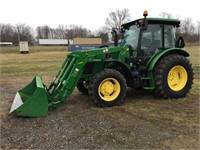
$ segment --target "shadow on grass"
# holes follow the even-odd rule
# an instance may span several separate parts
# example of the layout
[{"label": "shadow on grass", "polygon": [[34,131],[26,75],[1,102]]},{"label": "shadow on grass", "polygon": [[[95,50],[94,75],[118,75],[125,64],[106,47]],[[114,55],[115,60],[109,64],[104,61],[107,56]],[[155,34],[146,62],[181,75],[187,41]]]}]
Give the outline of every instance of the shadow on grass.
[{"label": "shadow on grass", "polygon": [[126,95],[126,98],[129,99],[139,100],[146,99],[155,99],[159,100],[160,99],[156,97],[154,93],[155,92],[151,90],[137,89],[128,88]]}]

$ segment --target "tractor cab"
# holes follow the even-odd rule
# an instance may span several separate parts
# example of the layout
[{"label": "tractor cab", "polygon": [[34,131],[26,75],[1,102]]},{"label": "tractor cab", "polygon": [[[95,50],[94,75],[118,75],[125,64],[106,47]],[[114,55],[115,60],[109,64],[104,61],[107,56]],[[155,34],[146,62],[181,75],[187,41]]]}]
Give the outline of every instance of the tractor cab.
[{"label": "tractor cab", "polygon": [[[132,59],[132,61],[138,63],[136,64],[141,63],[140,66],[144,66],[148,64],[148,62],[152,57],[154,55],[164,50],[171,48],[179,47],[180,48],[184,47],[184,42],[182,38],[180,38],[176,43],[175,31],[175,27],[179,27],[180,21],[175,19],[153,18],[146,18],[147,14],[148,13],[144,13],[145,18],[135,20],[131,22],[122,25],[122,31],[121,46],[128,46],[130,51],[130,59]],[[138,62],[136,60],[137,58]]]},{"label": "tractor cab", "polygon": [[148,25],[146,29],[145,30],[141,30],[141,27],[140,22],[144,20],[138,20],[134,21],[130,24],[125,25],[123,26],[124,28],[122,42],[121,44],[124,45],[129,45],[134,49],[132,50],[137,50],[137,51],[138,56],[148,56],[153,54],[157,51],[155,50],[163,50],[167,48],[174,47],[175,47],[175,27],[173,22],[171,23],[170,21],[167,25],[165,19],[160,20],[158,21],[153,18],[149,18],[145,21],[148,21]]}]

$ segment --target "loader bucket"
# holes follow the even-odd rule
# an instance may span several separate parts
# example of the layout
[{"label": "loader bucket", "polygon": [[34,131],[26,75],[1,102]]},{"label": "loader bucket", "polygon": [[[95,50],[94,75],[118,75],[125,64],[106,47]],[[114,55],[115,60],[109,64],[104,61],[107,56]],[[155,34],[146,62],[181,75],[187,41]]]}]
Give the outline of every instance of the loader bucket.
[{"label": "loader bucket", "polygon": [[45,117],[48,111],[48,93],[42,82],[41,78],[38,76],[36,76],[30,84],[29,84],[24,88],[18,92],[16,94],[13,103],[11,107],[10,113],[14,113],[19,116],[34,117]]}]

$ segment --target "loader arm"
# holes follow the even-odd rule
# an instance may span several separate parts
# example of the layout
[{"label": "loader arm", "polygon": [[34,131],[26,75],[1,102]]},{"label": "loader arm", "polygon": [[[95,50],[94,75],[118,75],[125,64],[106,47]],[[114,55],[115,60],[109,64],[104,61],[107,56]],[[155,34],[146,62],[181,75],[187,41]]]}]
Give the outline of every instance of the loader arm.
[{"label": "loader arm", "polygon": [[83,73],[86,63],[95,61],[100,60],[98,61],[103,61],[106,57],[106,55],[110,55],[110,54],[114,53],[118,55],[120,51],[120,48],[101,48],[93,50],[83,51],[79,51],[71,53],[68,55],[58,71],[54,79],[51,83],[47,90],[49,94],[49,101],[48,99],[49,106],[48,104],[49,109],[56,108],[64,101],[66,100],[68,96],[70,96],[74,89],[77,85]]}]

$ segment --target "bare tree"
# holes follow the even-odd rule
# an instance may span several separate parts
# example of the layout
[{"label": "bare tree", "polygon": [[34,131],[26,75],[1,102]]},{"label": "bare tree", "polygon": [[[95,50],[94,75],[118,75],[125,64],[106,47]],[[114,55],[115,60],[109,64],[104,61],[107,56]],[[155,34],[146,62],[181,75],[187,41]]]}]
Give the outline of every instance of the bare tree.
[{"label": "bare tree", "polygon": [[37,39],[41,39],[42,38],[42,34],[41,27],[39,25],[36,29],[36,33],[37,33],[36,37]]},{"label": "bare tree", "polygon": [[163,12],[159,14],[160,17],[165,18],[171,19],[172,18],[176,18],[170,13]]},{"label": "bare tree", "polygon": [[91,33],[91,31],[86,28],[81,27],[83,26],[74,25],[70,25],[69,28],[66,29],[66,37],[69,39],[71,39],[79,37],[79,38],[90,37]]},{"label": "bare tree", "polygon": [[50,27],[46,25],[44,27],[43,25],[43,30],[44,38],[49,39],[50,38],[51,40],[50,33]]},{"label": "bare tree", "polygon": [[59,25],[58,28],[55,29],[56,35],[55,35],[57,39],[66,39],[67,38],[66,35],[66,27],[65,29],[64,25]]},{"label": "bare tree", "polygon": [[52,39],[53,37],[53,32],[52,34],[53,31],[49,26],[45,25],[43,26],[39,26],[36,28],[37,36],[38,39]]},{"label": "bare tree", "polygon": [[18,24],[14,26],[15,25],[7,24],[0,24],[1,40],[3,42],[13,42],[14,45],[18,45],[19,43],[19,36],[21,41],[28,41],[30,45],[33,44],[34,40],[33,34],[33,30],[30,26],[23,24]]},{"label": "bare tree", "polygon": [[[191,18],[188,17],[182,20],[181,21],[181,25],[179,29],[178,27],[176,30],[176,36],[178,37],[182,36],[187,43],[197,43],[199,38],[198,29],[198,22],[196,27]],[[164,18],[173,19],[171,18],[178,19],[180,20],[178,17],[176,17],[170,13],[163,12],[159,14],[160,17]]]},{"label": "bare tree", "polygon": [[117,10],[110,13],[109,12],[109,17],[105,19],[105,24],[108,30],[112,30],[110,29],[115,28],[121,29],[121,25],[129,21],[130,19],[130,13],[128,9],[124,9],[122,10]]},{"label": "bare tree", "polygon": [[198,45],[200,45],[200,21],[198,21],[197,24],[197,29],[198,41]]},{"label": "bare tree", "polygon": [[33,30],[30,26],[23,24],[19,23],[21,24],[16,24],[16,28],[15,32],[19,34],[21,42],[22,41],[28,41],[30,45],[31,43],[32,45],[33,39]]},{"label": "bare tree", "polygon": [[184,18],[186,19],[182,20],[181,25],[181,29],[182,33],[186,36],[192,34],[194,34],[194,30],[195,26],[194,28],[194,23],[193,23],[191,18]]},{"label": "bare tree", "polygon": [[107,29],[104,25],[104,27],[99,28],[95,33],[94,37],[97,37],[102,39],[102,44],[106,44],[108,42],[109,38],[109,32],[108,34]]},{"label": "bare tree", "polygon": [[12,41],[13,43],[14,33],[15,35],[14,27],[10,24],[0,24],[0,31],[1,35],[0,33],[1,38],[1,42],[11,42]]},{"label": "bare tree", "polygon": [[83,37],[90,37],[91,33],[91,31],[87,29],[82,27],[82,26],[75,25],[71,25],[68,27],[63,25],[59,25],[57,28],[52,28],[48,26],[39,26],[36,28],[37,36],[38,39],[72,39],[78,37],[82,38]]}]

